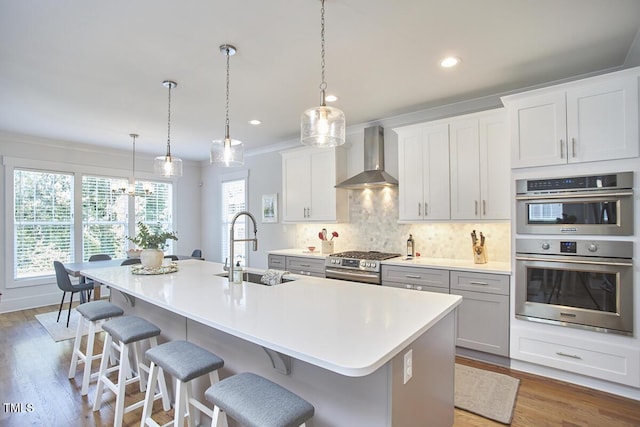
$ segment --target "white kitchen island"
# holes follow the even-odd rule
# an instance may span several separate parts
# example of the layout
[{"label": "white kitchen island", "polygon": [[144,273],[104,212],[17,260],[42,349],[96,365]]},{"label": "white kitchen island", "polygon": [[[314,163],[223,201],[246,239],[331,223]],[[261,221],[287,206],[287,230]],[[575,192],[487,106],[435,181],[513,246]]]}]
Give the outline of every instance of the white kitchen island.
[{"label": "white kitchen island", "polygon": [[[226,361],[220,377],[246,371],[258,373],[290,389],[313,404],[317,410],[311,426],[449,426],[453,425],[454,391],[454,310],[461,301],[460,296],[406,290],[320,278],[303,278],[273,287],[251,283],[229,284],[226,278],[217,276],[223,272],[222,264],[193,260],[178,261],[179,272],[163,275],[133,275],[129,266],[86,270],[82,274],[111,287],[111,300],[124,308],[126,313],[139,315],[157,324],[162,330],[161,340],[186,339],[213,351]],[[412,376],[405,384],[405,368],[410,368]],[[202,382],[196,386],[196,393],[202,393],[206,385]],[[404,362],[410,351],[411,362]],[[275,370],[269,357],[275,358]]]}]

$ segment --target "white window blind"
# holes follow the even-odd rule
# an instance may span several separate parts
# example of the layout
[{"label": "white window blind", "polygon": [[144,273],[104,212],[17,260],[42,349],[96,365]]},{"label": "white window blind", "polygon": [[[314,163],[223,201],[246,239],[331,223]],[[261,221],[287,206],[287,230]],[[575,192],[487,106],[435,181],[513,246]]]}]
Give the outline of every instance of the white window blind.
[{"label": "white window blind", "polygon": [[120,193],[113,193],[112,189],[122,185],[122,179],[86,175],[82,177],[83,260],[88,260],[91,255],[98,254],[107,254],[115,258],[124,258],[127,245],[126,237],[128,226],[127,216],[129,200],[133,197]]},{"label": "white window blind", "polygon": [[54,273],[53,260],[68,262],[72,259],[73,249],[73,175],[61,173],[20,169],[14,169],[14,280],[52,274]]},{"label": "white window blind", "polygon": [[[246,209],[246,179],[224,181],[222,183],[221,199],[222,213],[221,247],[222,261],[229,255],[229,241],[231,222],[235,214]],[[238,242],[234,248],[234,254],[235,260],[228,260],[234,264],[239,260],[241,265],[246,265],[246,250],[247,246],[245,242]],[[246,218],[242,217],[235,223],[235,237],[239,239],[246,237]]]},{"label": "white window blind", "polygon": [[[163,230],[169,231],[173,230],[173,219],[172,215],[173,209],[173,187],[172,183],[147,181],[136,181],[136,189],[141,192],[143,188],[150,188],[153,193],[145,197],[135,197],[136,227],[136,233],[138,222],[142,222],[148,226],[155,227],[159,224]],[[168,240],[165,249],[165,253],[173,253],[174,249],[174,240]]]}]

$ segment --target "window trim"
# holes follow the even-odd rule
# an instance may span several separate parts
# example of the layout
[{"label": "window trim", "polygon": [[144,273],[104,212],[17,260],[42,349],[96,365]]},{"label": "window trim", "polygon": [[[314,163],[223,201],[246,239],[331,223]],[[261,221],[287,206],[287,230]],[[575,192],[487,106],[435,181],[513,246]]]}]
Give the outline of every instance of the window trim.
[{"label": "window trim", "polygon": [[[243,180],[245,181],[245,210],[249,210],[249,173],[248,169],[243,169],[232,172],[219,175],[219,190],[221,206],[222,206],[222,196],[223,198],[222,186],[225,182]],[[220,258],[219,262],[225,262],[224,258],[228,255],[228,250],[226,255],[220,247]],[[247,258],[245,261],[248,265],[249,259],[248,243],[245,241],[245,254],[247,254]],[[221,211],[220,214],[221,226],[226,224]],[[221,244],[225,240],[224,236],[220,236],[220,240]],[[247,218],[244,218],[246,228]]]}]

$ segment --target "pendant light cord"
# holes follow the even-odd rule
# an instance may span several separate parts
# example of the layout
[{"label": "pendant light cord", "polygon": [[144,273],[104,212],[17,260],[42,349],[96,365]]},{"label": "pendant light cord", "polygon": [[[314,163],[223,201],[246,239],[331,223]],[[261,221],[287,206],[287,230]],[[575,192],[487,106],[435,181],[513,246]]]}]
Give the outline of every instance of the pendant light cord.
[{"label": "pendant light cord", "polygon": [[168,85],[168,122],[167,143],[167,152],[166,157],[169,158],[171,157],[170,148],[170,134],[171,112],[171,90],[174,84],[170,83]]},{"label": "pendant light cord", "polygon": [[136,149],[135,151],[136,136],[138,135],[132,134],[131,136],[133,139],[133,152],[132,169],[132,173],[134,184],[135,187],[135,157]]},{"label": "pendant light cord", "polygon": [[226,109],[225,132],[225,144],[229,137],[229,101],[230,71],[229,73],[230,65],[230,51],[229,47],[226,47]]},{"label": "pendant light cord", "polygon": [[324,0],[321,0],[321,83],[319,87],[321,91],[321,106],[326,106],[325,97],[325,92],[327,85],[325,79],[325,69],[326,65],[325,56],[325,13]]}]

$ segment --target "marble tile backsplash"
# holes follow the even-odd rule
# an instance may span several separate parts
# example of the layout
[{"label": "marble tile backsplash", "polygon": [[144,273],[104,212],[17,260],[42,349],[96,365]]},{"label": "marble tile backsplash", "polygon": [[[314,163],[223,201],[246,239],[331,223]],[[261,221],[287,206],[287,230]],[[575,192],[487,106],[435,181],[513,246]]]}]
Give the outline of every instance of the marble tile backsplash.
[{"label": "marble tile backsplash", "polygon": [[477,233],[482,232],[486,238],[486,248],[489,261],[509,262],[511,250],[511,226],[509,222],[475,223],[451,222],[440,222],[413,224],[398,224],[398,190],[391,188],[377,188],[379,189],[353,190],[349,193],[350,212],[350,222],[335,224],[297,224],[296,229],[296,242],[298,247],[306,247],[311,245],[321,248],[318,233],[323,227],[327,228],[329,236],[336,230],[340,236],[334,240],[334,252],[353,250],[373,250],[406,254],[406,242],[410,234],[414,236],[416,252],[425,257],[460,259],[473,259],[470,233],[475,229]]}]

